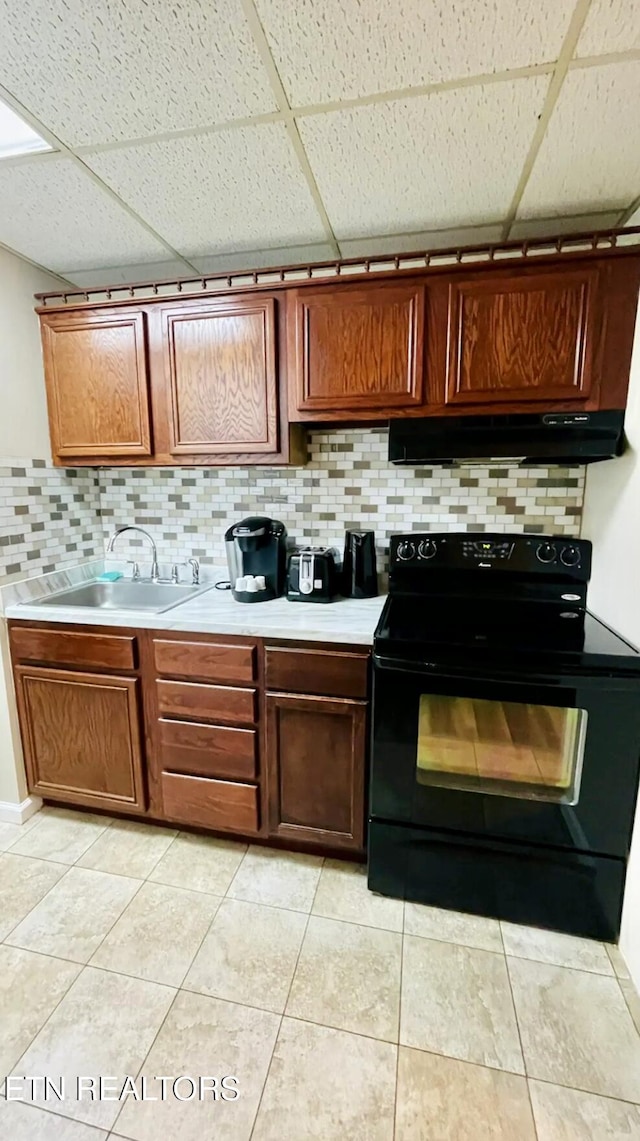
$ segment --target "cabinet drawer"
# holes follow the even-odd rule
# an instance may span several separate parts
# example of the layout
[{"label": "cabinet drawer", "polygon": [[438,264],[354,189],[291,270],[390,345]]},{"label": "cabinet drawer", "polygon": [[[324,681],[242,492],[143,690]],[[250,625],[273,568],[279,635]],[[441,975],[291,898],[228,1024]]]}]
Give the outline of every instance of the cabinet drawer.
[{"label": "cabinet drawer", "polygon": [[159,674],[171,677],[181,677],[223,682],[252,682],[255,677],[256,647],[251,645],[237,645],[218,642],[195,642],[176,640],[154,640],[154,652],[156,669]]},{"label": "cabinet drawer", "polygon": [[157,684],[160,715],[178,718],[188,718],[200,721],[221,721],[227,723],[253,724],[256,719],[256,690],[252,688],[237,688],[213,685],[202,685],[176,681],[159,680]]},{"label": "cabinet drawer", "polygon": [[317,650],[302,650],[268,647],[265,652],[266,676],[267,689],[287,692],[362,699],[367,697],[368,687],[368,653],[345,653]]},{"label": "cabinet drawer", "polygon": [[15,660],[88,668],[111,670],[131,670],[137,667],[136,637],[132,636],[86,633],[48,628],[32,628],[12,627],[9,635]]},{"label": "cabinet drawer", "polygon": [[235,780],[253,780],[256,776],[257,734],[254,730],[159,719],[160,752],[162,768],[209,777],[220,777]]},{"label": "cabinet drawer", "polygon": [[258,792],[256,785],[245,784],[163,772],[161,779],[164,814],[170,819],[188,824],[244,834],[253,834],[259,831]]}]

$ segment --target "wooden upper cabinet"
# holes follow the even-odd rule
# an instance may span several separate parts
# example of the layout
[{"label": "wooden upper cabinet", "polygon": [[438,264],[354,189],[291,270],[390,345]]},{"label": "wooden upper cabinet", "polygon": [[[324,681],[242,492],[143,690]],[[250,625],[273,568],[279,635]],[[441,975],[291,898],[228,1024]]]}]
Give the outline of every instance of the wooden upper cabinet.
[{"label": "wooden upper cabinet", "polygon": [[574,268],[561,267],[523,272],[512,271],[479,273],[468,279],[452,279],[449,284],[448,310],[449,316],[445,403],[449,405],[516,404],[537,401],[552,405],[554,401],[588,400],[591,392],[597,307],[599,303],[597,269],[589,266]]},{"label": "wooden upper cabinet", "polygon": [[278,419],[276,337],[276,303],[274,298],[256,296],[191,302],[185,301],[162,307],[161,316],[164,375],[169,412],[167,451],[173,456],[194,455],[273,453],[278,451]]},{"label": "wooden upper cabinet", "polygon": [[54,457],[147,457],[152,454],[145,325],[145,314],[132,308],[114,308],[102,311],[83,311],[59,312],[41,315],[44,362],[49,407],[50,427]]},{"label": "wooden upper cabinet", "polygon": [[359,418],[373,418],[392,411],[418,407],[423,401],[424,360],[424,285],[419,282],[380,282],[354,286],[341,283],[323,287],[292,290],[289,299],[289,320],[292,369],[295,374],[290,408],[292,419],[322,419],[324,414],[348,420],[351,411]]}]

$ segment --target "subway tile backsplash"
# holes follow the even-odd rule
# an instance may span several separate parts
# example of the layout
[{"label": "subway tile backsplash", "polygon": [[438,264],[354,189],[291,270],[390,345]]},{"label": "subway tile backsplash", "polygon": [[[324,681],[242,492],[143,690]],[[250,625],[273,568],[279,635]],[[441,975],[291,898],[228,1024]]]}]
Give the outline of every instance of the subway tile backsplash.
[{"label": "subway tile backsplash", "polygon": [[[195,555],[208,562],[225,562],[223,532],[230,523],[250,514],[266,514],[283,520],[293,542],[342,547],[345,529],[364,528],[376,531],[380,571],[384,569],[389,536],[396,531],[425,529],[545,532],[566,535],[579,534],[584,485],[584,468],[542,467],[393,468],[387,461],[387,432],[382,429],[331,430],[309,433],[310,461],[305,468],[135,469],[56,469],[42,460],[0,460],[0,573],[29,570],[40,571],[102,553],[104,542],[116,525],[133,522],[150,530],[157,542],[160,562],[169,563]],[[117,558],[136,557],[144,564],[144,539],[122,539],[116,550]]]},{"label": "subway tile backsplash", "polygon": [[92,469],[59,469],[44,459],[0,458],[0,575],[48,572],[62,565],[75,563],[103,552],[99,480],[99,472]]},{"label": "subway tile backsplash", "polygon": [[[133,522],[149,528],[157,540],[161,559],[168,561],[193,555],[218,563],[225,560],[223,535],[227,525],[249,514],[263,514],[283,520],[293,542],[342,547],[345,529],[364,528],[376,531],[380,571],[384,569],[390,534],[404,530],[430,529],[527,530],[569,535],[579,534],[585,468],[496,468],[490,465],[457,469],[394,468],[387,460],[387,431],[380,429],[343,429],[309,433],[310,461],[305,468],[149,469],[100,471],[101,510],[106,535],[118,523]],[[139,555],[143,540],[131,548]]]}]

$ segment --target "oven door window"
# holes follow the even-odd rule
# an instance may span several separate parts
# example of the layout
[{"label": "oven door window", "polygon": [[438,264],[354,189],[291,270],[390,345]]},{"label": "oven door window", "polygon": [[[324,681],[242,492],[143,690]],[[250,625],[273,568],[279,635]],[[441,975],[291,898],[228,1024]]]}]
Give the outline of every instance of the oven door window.
[{"label": "oven door window", "polygon": [[419,725],[416,767],[417,783],[504,796],[576,805],[578,801],[586,732],[587,711],[582,709],[460,697],[436,694],[421,694],[419,704]]}]

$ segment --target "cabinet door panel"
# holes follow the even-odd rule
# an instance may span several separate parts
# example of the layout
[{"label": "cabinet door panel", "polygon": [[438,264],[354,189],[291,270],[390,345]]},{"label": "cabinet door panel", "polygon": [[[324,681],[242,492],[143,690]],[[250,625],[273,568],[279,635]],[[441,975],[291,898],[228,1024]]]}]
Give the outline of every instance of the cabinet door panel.
[{"label": "cabinet door panel", "polygon": [[145,807],[141,755],[137,679],[16,666],[15,671],[17,696],[30,789],[43,796],[80,804],[143,811]]},{"label": "cabinet door panel", "polygon": [[144,313],[129,309],[113,309],[106,312],[60,313],[42,316],[42,336],[53,452],[57,456],[151,456],[151,439]]},{"label": "cabinet door panel", "polygon": [[588,399],[591,383],[597,279],[597,270],[587,268],[578,270],[532,273],[528,275],[509,273],[492,274],[466,281],[453,281],[449,288],[449,354],[446,398],[448,403],[464,405],[503,401],[507,403],[518,402]]},{"label": "cabinet door panel", "polygon": [[316,290],[300,290],[293,295],[296,342],[297,410],[321,411],[378,410],[385,408],[412,407],[421,403],[423,389],[424,289],[423,285],[378,283],[374,286],[357,287],[341,286]]},{"label": "cabinet door panel", "polygon": [[267,694],[267,766],[268,770],[270,834],[296,840],[360,850],[363,846],[366,703],[279,694]]},{"label": "cabinet door panel", "polygon": [[166,377],[171,404],[170,449],[172,454],[248,453],[275,452],[278,446],[275,303],[273,298],[212,302],[163,308],[163,344]]}]

